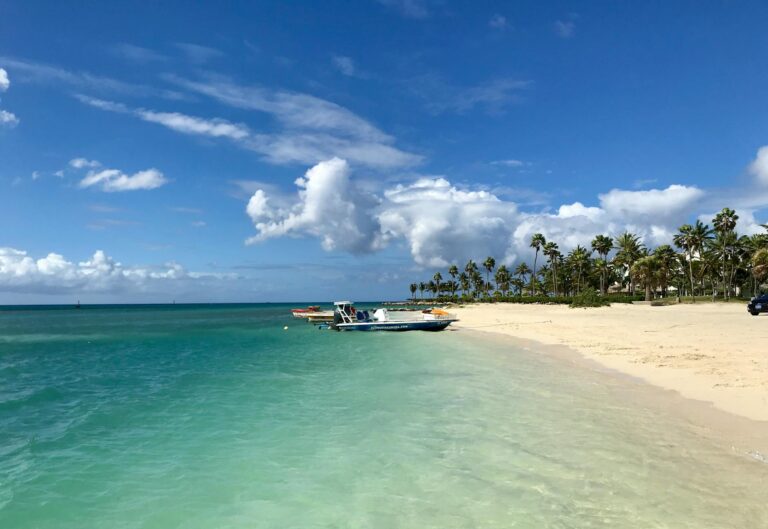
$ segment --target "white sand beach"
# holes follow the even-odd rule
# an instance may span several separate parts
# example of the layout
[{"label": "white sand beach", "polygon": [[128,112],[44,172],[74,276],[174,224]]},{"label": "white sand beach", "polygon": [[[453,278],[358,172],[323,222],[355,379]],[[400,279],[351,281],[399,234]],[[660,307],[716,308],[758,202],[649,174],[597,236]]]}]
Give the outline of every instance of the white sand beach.
[{"label": "white sand beach", "polygon": [[700,303],[658,307],[618,304],[603,308],[577,309],[557,305],[483,304],[451,309],[462,320],[455,325],[460,328],[497,333],[547,344],[565,345],[609,368],[640,378],[652,384],[679,392],[684,397],[710,402],[718,409],[753,420],[768,421],[768,316],[752,317],[746,312],[745,305],[734,303]]}]

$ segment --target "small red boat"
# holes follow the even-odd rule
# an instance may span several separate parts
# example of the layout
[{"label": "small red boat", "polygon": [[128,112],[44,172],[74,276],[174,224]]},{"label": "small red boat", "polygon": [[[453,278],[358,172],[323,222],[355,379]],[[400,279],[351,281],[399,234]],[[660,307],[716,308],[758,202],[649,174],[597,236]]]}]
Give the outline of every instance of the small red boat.
[{"label": "small red boat", "polygon": [[320,308],[319,306],[309,306],[306,308],[297,308],[291,310],[293,316],[297,318],[307,318],[311,314],[319,312]]}]

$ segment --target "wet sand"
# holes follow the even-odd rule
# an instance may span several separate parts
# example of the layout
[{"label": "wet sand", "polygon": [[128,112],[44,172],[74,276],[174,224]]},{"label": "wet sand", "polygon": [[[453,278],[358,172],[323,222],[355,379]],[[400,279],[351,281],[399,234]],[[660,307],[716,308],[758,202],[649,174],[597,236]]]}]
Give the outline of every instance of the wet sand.
[{"label": "wet sand", "polygon": [[455,325],[459,328],[490,332],[545,344],[567,346],[601,365],[666,389],[675,391],[687,398],[709,402],[717,409],[756,421],[768,421],[768,316],[751,317],[746,311],[745,305],[733,303],[725,304],[700,303],[657,307],[642,305],[615,304],[610,307],[587,309],[574,309],[559,305],[483,304],[451,309],[462,320]]}]

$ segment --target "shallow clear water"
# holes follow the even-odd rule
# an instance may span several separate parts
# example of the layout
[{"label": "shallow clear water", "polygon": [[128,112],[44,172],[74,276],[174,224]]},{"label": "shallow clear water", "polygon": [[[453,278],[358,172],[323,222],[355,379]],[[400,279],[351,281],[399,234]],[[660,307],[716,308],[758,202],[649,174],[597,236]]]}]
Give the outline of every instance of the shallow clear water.
[{"label": "shallow clear water", "polygon": [[565,528],[620,527],[719,528],[768,526],[768,465],[729,453],[677,419],[622,395],[626,383],[548,356],[463,333],[340,333],[318,331],[292,318],[281,306],[0,311],[0,528],[233,528],[250,527],[458,528],[476,527]]}]

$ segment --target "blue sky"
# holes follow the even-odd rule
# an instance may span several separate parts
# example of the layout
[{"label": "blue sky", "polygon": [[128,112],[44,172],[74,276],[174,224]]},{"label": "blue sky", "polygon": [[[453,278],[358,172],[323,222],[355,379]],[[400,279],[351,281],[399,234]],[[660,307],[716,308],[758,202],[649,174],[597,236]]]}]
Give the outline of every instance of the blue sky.
[{"label": "blue sky", "polygon": [[509,264],[530,258],[526,240],[537,230],[567,249],[600,233],[639,232],[649,246],[666,242],[677,226],[701,215],[705,220],[725,205],[738,209],[741,233],[755,233],[768,216],[768,121],[768,35],[764,28],[768,7],[764,2],[463,2],[415,0],[362,0],[355,2],[263,2],[229,6],[119,2],[100,3],[0,2],[0,303],[158,301],[267,301],[340,298],[402,298],[409,282],[430,277],[432,268],[492,255]]}]

